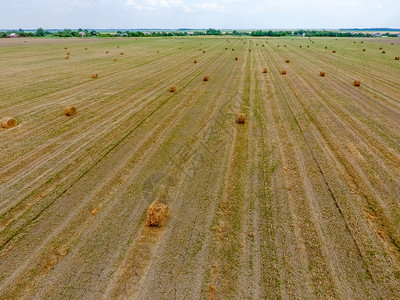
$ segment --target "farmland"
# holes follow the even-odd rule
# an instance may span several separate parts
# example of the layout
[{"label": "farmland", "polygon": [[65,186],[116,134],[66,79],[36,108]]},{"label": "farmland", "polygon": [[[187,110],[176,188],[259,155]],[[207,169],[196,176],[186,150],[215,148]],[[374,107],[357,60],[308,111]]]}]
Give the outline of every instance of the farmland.
[{"label": "farmland", "polygon": [[[400,62],[393,59],[400,54],[400,42],[394,39],[274,38],[193,37],[188,38],[88,39],[32,39],[0,40],[0,117],[13,116],[20,125],[9,129],[0,129],[0,299],[58,299],[62,298],[143,299],[295,299],[398,299],[400,291]],[[163,227],[145,226],[147,208],[155,199],[169,206],[169,218]],[[64,107],[76,106],[77,114],[68,118],[64,113]],[[237,112],[246,114],[245,124],[236,124]],[[362,82],[359,87],[352,86],[355,80]]]}]

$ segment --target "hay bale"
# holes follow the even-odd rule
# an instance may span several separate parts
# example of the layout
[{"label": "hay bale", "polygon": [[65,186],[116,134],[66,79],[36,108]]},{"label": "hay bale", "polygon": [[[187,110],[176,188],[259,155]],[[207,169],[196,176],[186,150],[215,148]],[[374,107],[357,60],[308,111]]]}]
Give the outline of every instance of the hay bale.
[{"label": "hay bale", "polygon": [[239,113],[238,112],[237,117],[236,123],[240,124],[244,124],[245,122],[245,114],[243,113]]},{"label": "hay bale", "polygon": [[285,70],[286,69],[282,70],[281,74],[284,75],[286,75],[287,71]]},{"label": "hay bale", "polygon": [[287,58],[285,62],[287,63],[290,63],[290,60],[288,59]]},{"label": "hay bale", "polygon": [[113,61],[116,62],[117,60],[117,58],[114,58]]},{"label": "hay bale", "polygon": [[323,77],[325,77],[326,73],[324,72],[320,72],[320,76]]},{"label": "hay bale", "polygon": [[176,92],[176,87],[177,86],[174,85],[170,86],[170,92],[174,92],[172,93]]},{"label": "hay bale", "polygon": [[307,45],[307,48],[309,48],[309,45]]},{"label": "hay bale", "polygon": [[160,51],[157,51],[157,53],[160,53]]},{"label": "hay bale", "polygon": [[391,45],[394,45],[394,43],[391,43]]},{"label": "hay bale", "polygon": [[183,48],[180,47],[177,49],[181,50]]},{"label": "hay bale", "polygon": [[336,50],[332,50],[332,53],[336,53]]},{"label": "hay bale", "polygon": [[280,47],[280,45],[277,45],[277,47]]},{"label": "hay bale", "polygon": [[88,50],[87,46],[86,48],[85,46],[84,50]]},{"label": "hay bale", "polygon": [[302,48],[302,45],[298,46],[301,48]]},{"label": "hay bale", "polygon": [[75,107],[73,106],[68,106],[64,108],[64,112],[66,116],[72,116],[76,114],[77,112]]},{"label": "hay bale", "polygon": [[363,49],[361,50],[365,52],[366,50],[367,49]]},{"label": "hay bale", "polygon": [[160,227],[164,225],[167,219],[168,215],[168,209],[169,211],[168,205],[163,204],[157,201],[154,201],[149,207],[147,211],[147,215],[146,226],[156,227]]},{"label": "hay bale", "polygon": [[205,50],[203,50],[203,53],[205,53]]},{"label": "hay bale", "polygon": [[233,51],[236,49],[232,48],[232,52]]},{"label": "hay bale", "polygon": [[382,50],[384,48],[380,47],[379,50]]},{"label": "hay bale", "polygon": [[326,47],[325,45],[325,49],[328,49],[327,45]]},{"label": "hay bale", "polygon": [[382,54],[385,54],[387,52],[383,51],[382,50]]},{"label": "hay bale", "polygon": [[395,60],[400,60],[400,57],[395,57]]},{"label": "hay bale", "polygon": [[2,128],[6,128],[6,129],[14,127],[18,125],[18,123],[16,119],[11,117],[3,117],[0,122]]},{"label": "hay bale", "polygon": [[251,52],[251,49],[249,49],[249,52]]},{"label": "hay bale", "polygon": [[361,84],[361,82],[357,80],[355,80],[353,84],[353,86],[355,86],[359,87]]},{"label": "hay bale", "polygon": [[124,55],[124,52],[120,52],[120,55]]},{"label": "hay bale", "polygon": [[108,54],[109,54],[109,50],[106,50],[105,53]]},{"label": "hay bale", "polygon": [[238,57],[235,57],[236,62],[238,59]]},{"label": "hay bale", "polygon": [[63,48],[66,50],[69,48],[65,47]]},{"label": "hay bale", "polygon": [[263,73],[267,73],[268,72],[267,68],[264,68],[263,71]]},{"label": "hay bale", "polygon": [[70,52],[68,52],[65,54],[69,56],[70,54]]},{"label": "hay bale", "polygon": [[118,46],[117,44],[117,48],[120,48],[119,44]]},{"label": "hay bale", "polygon": [[203,81],[208,81],[209,80],[209,76],[204,76]]},{"label": "hay bale", "polygon": [[99,210],[100,209],[96,208],[91,211],[91,215],[94,216],[98,214]]},{"label": "hay bale", "polygon": [[90,76],[94,79],[97,79],[98,78],[98,74],[96,73],[94,73]]},{"label": "hay bale", "polygon": [[66,54],[65,59],[69,59],[69,56],[67,55]]},{"label": "hay bale", "polygon": [[225,50],[228,50],[228,48],[225,48]]},{"label": "hay bale", "polygon": [[197,63],[197,60],[194,60],[194,63]]},{"label": "hay bale", "polygon": [[361,41],[361,43],[364,43],[364,41]]},{"label": "hay bale", "polygon": [[214,285],[210,285],[208,292],[209,296],[208,298],[211,300],[215,300],[216,298],[216,289]]}]

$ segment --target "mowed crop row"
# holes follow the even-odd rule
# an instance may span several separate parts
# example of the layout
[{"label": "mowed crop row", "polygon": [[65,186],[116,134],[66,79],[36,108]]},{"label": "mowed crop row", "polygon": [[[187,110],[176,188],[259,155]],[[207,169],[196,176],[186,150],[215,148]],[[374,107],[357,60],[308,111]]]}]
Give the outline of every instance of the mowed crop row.
[{"label": "mowed crop row", "polygon": [[[0,117],[11,116],[18,120],[19,126],[0,131],[0,298],[11,299],[45,298],[127,298],[148,299],[281,298],[394,299],[400,293],[400,80],[399,45],[349,39],[303,38],[151,38],[78,41],[61,40],[47,41],[0,47]],[[159,228],[145,227],[147,207],[155,200],[168,204],[170,213],[165,226]],[[62,111],[68,104],[77,107],[77,115],[66,117]],[[238,112],[246,114],[246,124],[234,123]],[[361,80],[361,87],[353,87],[354,80]],[[169,92],[173,84],[177,91]]]}]

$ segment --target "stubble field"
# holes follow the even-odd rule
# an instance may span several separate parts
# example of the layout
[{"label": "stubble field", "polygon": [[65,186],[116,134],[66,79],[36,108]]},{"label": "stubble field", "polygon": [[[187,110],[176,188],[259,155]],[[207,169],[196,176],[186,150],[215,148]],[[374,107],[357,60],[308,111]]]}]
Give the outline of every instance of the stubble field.
[{"label": "stubble field", "polygon": [[[396,41],[323,38],[220,38],[158,38],[94,40],[0,40],[0,118],[11,115],[20,123],[16,128],[0,129],[0,299],[286,299],[398,299],[400,294],[400,62],[393,59],[400,54],[400,45]],[[155,200],[168,204],[170,213],[167,223],[161,228],[145,227],[147,207]],[[77,116],[66,117],[63,111],[68,104],[77,107]],[[246,124],[234,123],[238,112],[246,113]],[[354,80],[361,80],[361,87],[353,87]],[[170,85],[176,85],[176,93],[169,92]]]}]

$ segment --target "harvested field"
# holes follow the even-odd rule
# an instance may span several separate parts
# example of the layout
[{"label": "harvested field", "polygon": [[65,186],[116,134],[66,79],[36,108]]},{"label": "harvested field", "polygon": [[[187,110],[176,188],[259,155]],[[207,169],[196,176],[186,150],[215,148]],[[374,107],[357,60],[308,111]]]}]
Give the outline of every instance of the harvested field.
[{"label": "harvested field", "polygon": [[[11,116],[18,120],[18,126],[0,130],[0,299],[250,299],[397,299],[400,293],[400,89],[399,44],[389,45],[375,40],[353,43],[355,39],[313,38],[313,47],[307,48],[302,38],[247,38],[228,38],[232,51],[225,51],[227,37],[170,38],[62,39],[0,40],[0,118]],[[155,201],[168,205],[168,213],[160,217],[162,226],[148,220],[148,208]],[[104,52],[118,46],[125,52],[116,63]],[[62,109],[73,104],[79,112],[72,117],[66,117]],[[238,112],[245,114],[245,122],[237,125]],[[69,60],[64,60],[65,46],[73,54]],[[173,82],[179,88],[177,93],[167,92]],[[206,50],[199,60],[199,41]],[[358,88],[352,86],[355,78],[363,84]],[[338,50],[335,56],[324,48]],[[384,47],[387,55],[382,55],[378,47]],[[329,75],[320,78],[321,69]],[[101,74],[94,81],[90,74]],[[211,79],[203,82],[205,73]],[[285,67],[287,75],[280,75]],[[261,72],[267,66],[268,74]]]}]

